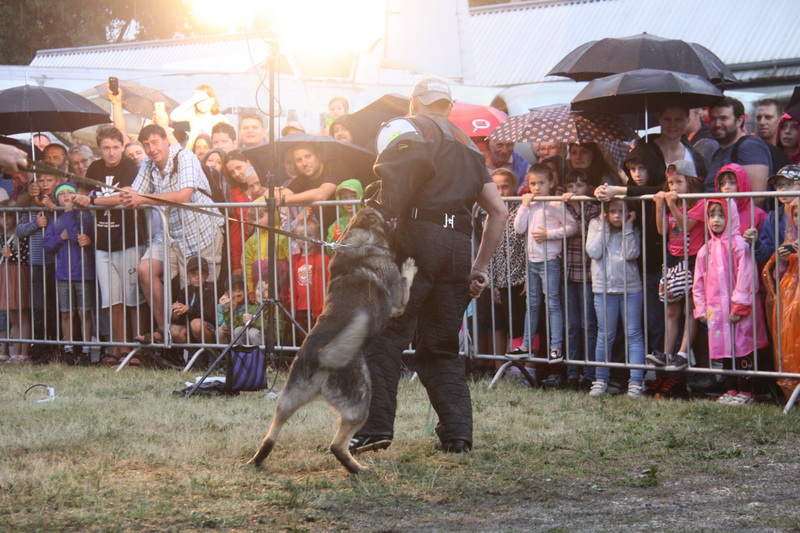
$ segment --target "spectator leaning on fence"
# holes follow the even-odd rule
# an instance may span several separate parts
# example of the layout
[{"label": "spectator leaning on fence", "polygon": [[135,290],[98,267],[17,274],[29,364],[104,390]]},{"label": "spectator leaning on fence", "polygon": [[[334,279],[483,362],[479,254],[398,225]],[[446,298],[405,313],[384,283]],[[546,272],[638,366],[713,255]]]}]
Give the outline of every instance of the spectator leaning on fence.
[{"label": "spectator leaning on fence", "polygon": [[[164,282],[160,278],[163,272],[163,261],[169,260],[170,274],[179,276],[182,287],[186,286],[186,258],[193,255],[203,257],[214,271],[213,280],[219,275],[223,237],[222,225],[224,221],[215,208],[205,208],[206,214],[175,207],[167,208],[169,241],[165,243],[163,234],[155,235],[139,266],[142,288],[156,319],[158,328],[163,330],[164,324],[163,308],[164,296]],[[149,158],[141,168],[133,184],[120,197],[121,202],[128,207],[137,207],[143,205],[160,205],[161,200],[177,203],[209,204],[213,201],[200,191],[209,189],[208,181],[196,157],[189,151],[170,146],[164,129],[157,125],[148,125],[139,133],[139,140],[143,145]],[[165,246],[169,255],[165,258]]]},{"label": "spectator leaning on fence", "polygon": [[[145,315],[144,298],[139,289],[137,268],[146,242],[144,227],[145,213],[132,210],[109,209],[95,211],[96,238],[95,247],[96,272],[101,295],[101,307],[105,310],[110,309],[111,327],[111,342],[126,342],[125,331],[133,331],[131,338],[138,334]],[[86,207],[90,205],[110,207],[119,206],[119,196],[112,187],[119,188],[131,186],[138,172],[138,167],[134,161],[123,156],[123,134],[114,126],[100,126],[95,137],[102,157],[90,164],[86,176],[109,187],[99,187],[88,186],[89,195],[77,195],[74,200],[75,205]],[[119,346],[101,360],[102,364],[115,364],[120,356],[127,354],[131,349]],[[129,315],[132,320],[131,328],[126,327],[126,308],[133,310]]]}]

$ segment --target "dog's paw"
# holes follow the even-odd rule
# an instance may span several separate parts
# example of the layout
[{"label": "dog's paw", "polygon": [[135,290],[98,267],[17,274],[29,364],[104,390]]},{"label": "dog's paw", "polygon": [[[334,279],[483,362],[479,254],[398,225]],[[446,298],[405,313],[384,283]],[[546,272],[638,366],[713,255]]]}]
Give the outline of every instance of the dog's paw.
[{"label": "dog's paw", "polygon": [[409,283],[411,282],[418,271],[418,269],[413,258],[409,257],[403,263],[401,267],[401,273],[404,278],[408,279]]}]

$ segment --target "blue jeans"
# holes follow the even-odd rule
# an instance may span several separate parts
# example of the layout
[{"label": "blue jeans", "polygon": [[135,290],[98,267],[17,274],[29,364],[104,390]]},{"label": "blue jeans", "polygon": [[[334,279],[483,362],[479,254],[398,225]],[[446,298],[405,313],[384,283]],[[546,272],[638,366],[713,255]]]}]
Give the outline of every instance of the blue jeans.
[{"label": "blue jeans", "polygon": [[538,328],[539,312],[541,301],[541,296],[546,286],[547,305],[549,323],[550,349],[561,349],[563,341],[563,321],[560,292],[561,282],[561,259],[554,259],[546,262],[527,262],[527,269],[528,285],[527,290],[528,316],[523,343],[526,347],[531,348],[531,341]]},{"label": "blue jeans", "polygon": [[[642,302],[642,291],[628,294],[614,293],[610,294],[594,293],[594,300],[598,329],[595,361],[600,362],[606,362],[606,351],[611,357],[619,318],[622,317],[627,337],[629,364],[644,365],[644,345],[642,327],[642,317],[643,313]],[[644,369],[631,369],[630,382],[642,383],[644,379]],[[608,382],[610,371],[608,367],[598,366],[596,372],[596,379]]]},{"label": "blue jeans", "polygon": [[[568,281],[567,286],[568,326],[567,324],[569,346],[568,347],[568,360],[581,360],[594,361],[597,341],[597,321],[595,312],[591,280],[584,283]],[[568,364],[567,377],[576,379],[580,377],[580,367]],[[586,365],[583,369],[585,379],[595,380],[595,367]],[[584,357],[581,355],[579,349],[582,345]]]}]

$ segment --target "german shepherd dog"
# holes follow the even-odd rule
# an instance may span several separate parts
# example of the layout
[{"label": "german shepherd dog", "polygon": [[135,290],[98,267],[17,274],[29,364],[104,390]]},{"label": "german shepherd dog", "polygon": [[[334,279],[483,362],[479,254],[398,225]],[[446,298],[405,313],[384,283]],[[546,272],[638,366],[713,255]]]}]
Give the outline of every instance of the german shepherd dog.
[{"label": "german shepherd dog", "polygon": [[338,412],[339,422],[338,430],[330,446],[330,451],[352,474],[369,470],[353,458],[348,449],[350,440],[367,419],[371,392],[371,384],[363,350],[369,339],[381,333],[391,318],[402,314],[408,301],[411,283],[418,269],[410,257],[399,268],[388,243],[386,222],[377,210],[366,206],[356,213],[341,238],[330,266],[330,275],[326,302],[315,326],[309,333],[291,366],[285,387],[279,398],[270,428],[257,452],[249,462],[258,466],[269,456],[284,424],[301,407],[320,395]]}]

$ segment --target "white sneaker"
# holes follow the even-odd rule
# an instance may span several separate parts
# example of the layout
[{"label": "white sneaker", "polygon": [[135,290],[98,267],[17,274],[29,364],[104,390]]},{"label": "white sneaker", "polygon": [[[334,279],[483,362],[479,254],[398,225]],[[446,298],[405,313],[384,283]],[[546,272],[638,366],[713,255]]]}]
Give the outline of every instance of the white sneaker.
[{"label": "white sneaker", "polygon": [[737,406],[746,405],[754,403],[755,399],[753,394],[751,393],[740,392],[727,403],[727,405],[732,405]]},{"label": "white sneaker", "polygon": [[602,395],[606,393],[608,387],[607,382],[601,380],[597,380],[592,383],[592,386],[589,392],[589,397],[597,397]]},{"label": "white sneaker", "polygon": [[642,396],[643,391],[643,387],[641,383],[637,382],[630,382],[628,386],[627,395],[633,398],[638,398]]},{"label": "white sneaker", "polygon": [[734,398],[738,395],[738,391],[727,391],[716,400],[716,402],[725,405],[729,405]]}]

